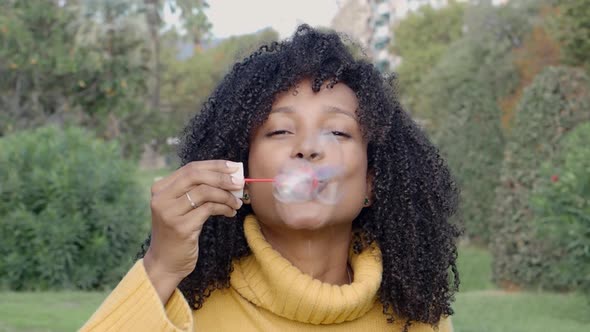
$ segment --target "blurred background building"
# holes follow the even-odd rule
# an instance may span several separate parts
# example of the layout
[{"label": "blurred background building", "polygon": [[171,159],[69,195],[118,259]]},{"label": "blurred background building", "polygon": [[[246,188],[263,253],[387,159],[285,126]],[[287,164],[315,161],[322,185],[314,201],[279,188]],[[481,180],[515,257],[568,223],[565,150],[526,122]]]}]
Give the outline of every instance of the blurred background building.
[{"label": "blurred background building", "polygon": [[[391,44],[395,42],[393,28],[409,14],[416,11],[421,7],[427,5],[437,9],[448,5],[449,0],[342,0],[338,2],[340,9],[333,19],[331,25],[333,29],[344,32],[359,42],[365,47],[367,55],[373,59],[378,69],[382,71],[394,70],[402,61],[401,57],[391,53],[388,49]],[[491,0],[492,5],[503,5],[510,0]],[[459,2],[465,2],[470,0],[455,0]]]}]

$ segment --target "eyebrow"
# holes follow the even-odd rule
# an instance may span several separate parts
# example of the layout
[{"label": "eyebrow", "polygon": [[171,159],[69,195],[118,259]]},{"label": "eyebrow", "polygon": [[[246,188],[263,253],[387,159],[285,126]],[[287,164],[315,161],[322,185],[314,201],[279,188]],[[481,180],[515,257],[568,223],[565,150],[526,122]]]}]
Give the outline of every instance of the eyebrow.
[{"label": "eyebrow", "polygon": [[[356,112],[355,111],[353,115],[351,112],[347,111],[335,106],[324,106],[321,110],[325,113],[329,113],[342,114],[351,118],[355,120],[356,121],[357,120],[355,116]],[[291,114],[296,112],[295,109],[289,106],[284,106],[286,107],[280,107],[272,110],[271,113],[286,113]]]}]

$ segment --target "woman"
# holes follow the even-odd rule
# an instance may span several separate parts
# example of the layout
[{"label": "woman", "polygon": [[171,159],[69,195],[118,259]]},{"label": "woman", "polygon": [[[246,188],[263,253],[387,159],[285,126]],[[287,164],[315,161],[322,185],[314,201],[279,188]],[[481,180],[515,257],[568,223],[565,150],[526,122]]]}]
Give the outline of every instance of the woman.
[{"label": "woman", "polygon": [[[81,331],[318,331],[415,331],[452,331],[449,316],[453,313],[450,304],[459,282],[456,266],[458,229],[448,221],[457,208],[458,191],[447,167],[437,151],[402,108],[390,85],[369,62],[355,59],[336,33],[321,32],[302,24],[290,40],[265,46],[233,67],[186,128],[180,152],[183,167],[152,186],[152,231],[136,264],[86,324]],[[299,159],[312,165],[336,162],[340,165],[339,198],[335,206],[316,201],[285,203],[274,197],[272,184],[244,184],[243,179],[231,175],[239,169],[234,162],[244,162],[247,178],[274,178],[285,164]],[[337,141],[337,150],[318,142],[317,133]],[[244,198],[238,200],[231,194],[244,188]]]}]

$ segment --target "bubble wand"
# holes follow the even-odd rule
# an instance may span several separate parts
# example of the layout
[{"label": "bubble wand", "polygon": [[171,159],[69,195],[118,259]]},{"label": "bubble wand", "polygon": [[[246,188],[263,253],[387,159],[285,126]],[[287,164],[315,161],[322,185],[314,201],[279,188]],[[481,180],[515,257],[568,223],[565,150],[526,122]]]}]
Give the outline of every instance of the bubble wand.
[{"label": "bubble wand", "polygon": [[270,182],[274,182],[277,180],[270,178],[246,178],[244,179],[245,183],[259,183]]},{"label": "bubble wand", "polygon": [[[277,180],[272,178],[245,178],[244,181],[246,183],[273,183],[277,182]],[[312,179],[312,185],[311,183],[312,189],[313,189],[317,188],[320,182],[318,176],[313,176]]]},{"label": "bubble wand", "polygon": [[279,179],[273,178],[245,178],[244,181],[246,183],[276,183],[280,185],[287,181],[292,180],[296,180],[295,182],[301,181],[307,179],[311,179],[311,185],[312,189],[317,187],[322,180],[326,180],[323,178],[329,178],[329,174],[322,174],[321,169],[316,170],[312,168],[304,167],[298,167],[293,174],[289,174],[287,178],[283,173],[278,176]]},{"label": "bubble wand", "polygon": [[[331,157],[331,165],[317,165],[307,160],[299,159],[289,160],[282,166],[277,175],[271,178],[248,178],[244,177],[243,163],[239,163],[241,168],[236,172],[232,176],[243,180],[245,184],[263,183],[271,183],[273,187],[273,194],[276,199],[283,203],[296,203],[310,201],[317,199],[328,204],[335,204],[341,196],[341,192],[338,189],[338,179],[342,174],[342,167],[338,166],[340,158]],[[329,143],[338,143],[333,139],[327,142],[325,141],[332,136],[320,136],[320,143],[326,144]],[[244,188],[232,192],[237,198],[243,198]]]}]

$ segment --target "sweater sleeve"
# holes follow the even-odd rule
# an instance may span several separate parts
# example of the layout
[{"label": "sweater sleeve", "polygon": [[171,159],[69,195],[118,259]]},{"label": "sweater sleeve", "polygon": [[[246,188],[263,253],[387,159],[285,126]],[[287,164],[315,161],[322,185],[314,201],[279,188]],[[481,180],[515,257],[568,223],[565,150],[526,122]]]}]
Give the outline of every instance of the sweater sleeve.
[{"label": "sweater sleeve", "polygon": [[176,288],[165,307],[161,302],[156,291],[148,277],[143,264],[143,260],[139,260],[104,301],[98,309],[79,331],[84,332],[123,331],[149,331],[172,332],[192,332],[194,328],[192,312],[188,304],[180,291]]}]

